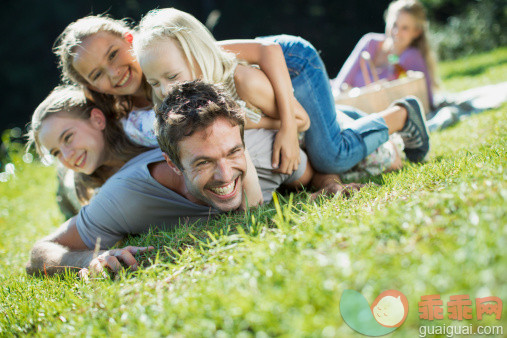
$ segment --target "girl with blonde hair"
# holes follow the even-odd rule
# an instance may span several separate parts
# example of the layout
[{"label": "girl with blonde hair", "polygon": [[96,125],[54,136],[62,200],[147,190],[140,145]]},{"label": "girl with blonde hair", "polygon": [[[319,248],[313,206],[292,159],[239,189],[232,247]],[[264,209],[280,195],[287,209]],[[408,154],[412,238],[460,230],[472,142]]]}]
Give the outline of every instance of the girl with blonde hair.
[{"label": "girl with blonde hair", "polygon": [[[421,161],[430,148],[424,121],[419,104],[414,101],[406,102],[399,102],[385,111],[355,120],[342,131],[338,123],[328,78],[321,60],[312,45],[299,38],[296,43],[291,37],[282,36],[267,38],[277,42],[288,40],[292,42],[282,44],[297,99],[293,100],[295,107],[299,107],[299,99],[310,117],[311,124],[304,138],[306,149],[311,162],[319,172],[335,174],[347,171],[388,140],[389,134],[404,130],[407,122],[411,127],[414,119],[418,121],[418,127],[406,132],[404,137],[410,141],[405,151],[411,161]],[[254,67],[239,61],[219,48],[211,34],[196,18],[189,14],[172,8],[151,11],[141,20],[134,38],[134,49],[144,74],[153,91],[155,101],[161,102],[174,82],[192,80],[200,78],[208,82],[224,84],[232,96],[238,100],[245,101],[247,106],[268,114],[276,114],[276,102],[273,90],[262,76],[262,72]],[[409,110],[411,117],[407,119]],[[415,137],[418,141],[412,142]]]},{"label": "girl with blonde hair", "polygon": [[[216,41],[206,27],[190,14],[172,8],[161,10],[152,11],[141,21],[134,39],[134,50],[148,82],[152,89],[154,104],[160,104],[166,95],[172,83],[193,80],[199,78],[205,82],[223,85],[232,97],[243,106],[246,111],[247,121],[247,128],[279,129],[280,124],[274,91],[268,79],[262,71],[249,65],[245,62],[237,59],[235,54],[227,52],[218,46]],[[300,104],[293,97],[295,114],[302,131],[308,128],[309,123],[306,113]]]},{"label": "girl with blonde hair", "polygon": [[385,14],[386,27],[385,34],[369,33],[362,37],[345,63],[336,78],[332,80],[333,88],[339,91],[349,87],[361,87],[365,85],[364,79],[360,69],[360,55],[365,51],[369,53],[377,70],[379,77],[391,80],[395,78],[391,64],[397,62],[406,70],[422,71],[426,78],[428,94],[431,106],[433,106],[433,89],[437,86],[436,63],[435,58],[430,46],[429,39],[428,21],[426,16],[426,12],[422,4],[416,0],[397,0],[391,2]]}]

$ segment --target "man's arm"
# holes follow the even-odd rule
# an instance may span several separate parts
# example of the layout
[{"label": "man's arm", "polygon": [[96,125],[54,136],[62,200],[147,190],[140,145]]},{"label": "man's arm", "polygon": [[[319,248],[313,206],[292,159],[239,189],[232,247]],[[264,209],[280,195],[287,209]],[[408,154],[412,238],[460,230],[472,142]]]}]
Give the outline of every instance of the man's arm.
[{"label": "man's arm", "polygon": [[[67,269],[73,269],[80,270],[88,267],[93,273],[102,273],[105,267],[114,272],[119,271],[122,267],[119,260],[122,260],[126,265],[131,266],[134,270],[137,266],[137,262],[132,254],[139,252],[143,252],[154,247],[145,248],[131,247],[119,249],[104,251],[103,250],[95,252],[89,249],[82,240],[76,226],[76,216],[66,222],[54,233],[36,243],[31,251],[30,260],[26,267],[27,273],[31,275],[43,274],[50,275],[57,273],[61,273]],[[87,274],[90,270],[86,269],[83,273]]]},{"label": "man's arm", "polygon": [[57,231],[45,238],[37,242],[31,250],[30,260],[26,267],[27,274],[38,274],[40,273],[51,274],[63,272],[65,268],[76,268],[80,269],[88,266],[93,257],[93,252],[88,249],[78,233],[76,226],[76,217],[72,217],[61,226]]}]

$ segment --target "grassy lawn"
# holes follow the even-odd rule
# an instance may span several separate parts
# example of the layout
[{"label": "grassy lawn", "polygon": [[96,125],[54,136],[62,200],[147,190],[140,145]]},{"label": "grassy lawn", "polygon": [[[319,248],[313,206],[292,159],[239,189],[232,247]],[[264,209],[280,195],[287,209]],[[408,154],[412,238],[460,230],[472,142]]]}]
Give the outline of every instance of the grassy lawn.
[{"label": "grassy lawn", "polygon": [[491,52],[472,56],[460,60],[444,62],[440,64],[439,71],[441,77],[443,81],[443,89],[450,91],[460,91],[476,87],[507,81],[507,47],[502,47]]},{"label": "grassy lawn", "polygon": [[[156,251],[141,258],[145,267],[134,273],[126,272],[114,280],[95,279],[85,282],[76,278],[75,274],[49,278],[32,278],[23,273],[29,250],[36,240],[52,232],[63,220],[54,201],[56,188],[55,169],[35,163],[25,164],[17,153],[11,154],[16,173],[6,182],[0,182],[0,336],[11,335],[165,336],[172,333],[187,336],[317,336],[360,337],[343,322],[339,309],[340,296],[345,289],[353,289],[363,294],[370,304],[383,290],[396,289],[406,295],[409,303],[408,320],[391,336],[400,337],[418,337],[420,325],[500,325],[506,321],[505,312],[501,322],[488,315],[481,322],[476,319],[474,304],[473,320],[453,321],[448,319],[430,322],[419,320],[418,305],[421,296],[439,294],[444,302],[444,315],[447,319],[446,302],[453,295],[468,294],[473,303],[477,297],[496,296],[507,302],[507,182],[507,123],[505,103],[501,108],[470,117],[452,128],[433,134],[431,159],[423,165],[406,165],[402,171],[373,178],[381,186],[371,186],[350,198],[323,199],[316,203],[309,202],[306,194],[279,196],[279,203],[272,203],[247,215],[223,217],[215,221],[190,225],[173,232],[155,232],[127,239],[125,245],[155,245]],[[492,52],[442,64],[441,71],[445,90],[456,91],[507,80],[507,47]]]}]

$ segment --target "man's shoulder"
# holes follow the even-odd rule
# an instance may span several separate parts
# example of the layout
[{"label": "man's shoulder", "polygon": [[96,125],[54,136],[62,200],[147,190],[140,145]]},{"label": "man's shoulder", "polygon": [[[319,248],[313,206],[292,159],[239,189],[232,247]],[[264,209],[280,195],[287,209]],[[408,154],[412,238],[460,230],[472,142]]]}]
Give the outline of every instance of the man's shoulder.
[{"label": "man's shoulder", "polygon": [[124,165],[122,167],[113,177],[117,175],[124,175],[132,170],[135,170],[147,166],[148,164],[164,160],[161,149],[159,148],[155,148],[142,153],[131,159]]},{"label": "man's shoulder", "polygon": [[95,197],[99,196],[103,197],[110,194],[114,194],[116,198],[120,198],[119,194],[125,193],[134,187],[142,187],[142,190],[146,190],[151,191],[153,186],[157,186],[156,182],[149,172],[149,164],[163,161],[162,151],[158,148],[143,153],[135,157],[126,163],[119,171],[109,178],[101,188]]}]

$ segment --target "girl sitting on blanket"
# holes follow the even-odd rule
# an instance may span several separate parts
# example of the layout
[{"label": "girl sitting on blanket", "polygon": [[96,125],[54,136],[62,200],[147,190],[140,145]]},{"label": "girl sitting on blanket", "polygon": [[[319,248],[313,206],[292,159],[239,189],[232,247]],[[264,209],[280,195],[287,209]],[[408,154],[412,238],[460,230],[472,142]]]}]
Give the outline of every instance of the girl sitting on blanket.
[{"label": "girl sitting on blanket", "polygon": [[340,91],[352,87],[363,87],[365,83],[360,67],[360,56],[365,50],[369,53],[380,78],[390,80],[394,79],[392,63],[398,63],[405,70],[412,70],[424,72],[426,80],[430,106],[433,106],[433,90],[436,86],[437,81],[436,72],[436,62],[429,43],[428,23],[423,5],[417,0],[398,0],[390,3],[385,16],[386,25],[385,34],[369,33],[362,37],[346,61],[336,78],[332,80],[333,90]]},{"label": "girl sitting on blanket", "polygon": [[[45,100],[38,106],[33,115],[30,129],[28,134],[29,138],[27,148],[35,145],[37,152],[41,157],[48,153],[57,158],[64,167],[75,172],[75,184],[76,192],[81,203],[86,204],[91,199],[95,190],[101,186],[128,161],[138,155],[150,149],[132,142],[125,134],[122,126],[117,117],[118,113],[112,106],[104,105],[99,105],[86,98],[82,89],[71,85],[56,87]],[[252,163],[247,152],[245,152],[247,163],[247,173],[245,179],[245,197],[241,206],[245,209],[247,200],[250,207],[256,206],[262,202],[262,195],[255,168]]]}]

